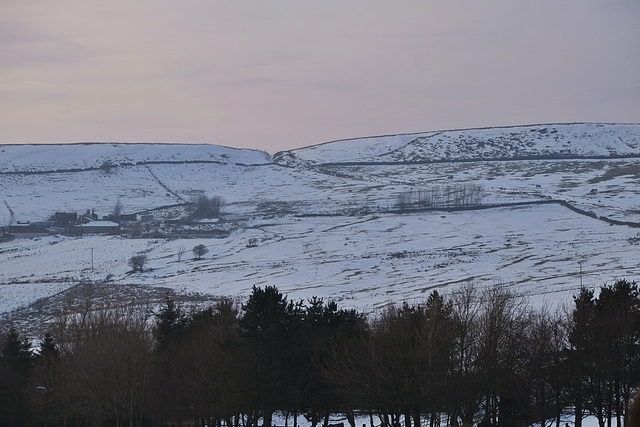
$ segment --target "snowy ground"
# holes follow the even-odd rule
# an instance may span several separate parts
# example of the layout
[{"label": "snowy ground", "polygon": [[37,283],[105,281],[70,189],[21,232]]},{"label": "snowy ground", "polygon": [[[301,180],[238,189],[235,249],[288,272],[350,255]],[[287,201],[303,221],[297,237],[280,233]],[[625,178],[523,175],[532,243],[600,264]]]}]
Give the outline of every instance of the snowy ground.
[{"label": "snowy ground", "polygon": [[[239,297],[248,296],[253,286],[274,285],[294,300],[316,296],[338,300],[340,305],[368,311],[396,301],[420,301],[434,288],[447,293],[470,281],[481,285],[504,284],[531,296],[532,303],[555,305],[569,300],[581,283],[593,288],[620,278],[639,280],[640,270],[637,259],[640,229],[612,225],[553,204],[454,212],[443,211],[396,213],[397,198],[406,191],[472,183],[483,187],[483,204],[563,199],[593,214],[624,221],[640,222],[640,169],[637,165],[640,125],[561,125],[550,126],[431,133],[335,142],[274,155],[275,164],[267,153],[210,146],[92,144],[72,146],[4,146],[0,155],[0,173],[0,190],[0,226],[13,221],[43,221],[56,211],[109,213],[119,199],[128,213],[181,203],[198,194],[224,197],[223,219],[231,234],[224,239],[131,239],[103,236],[66,237],[52,236],[0,243],[0,314],[58,297],[84,280],[101,281],[127,289],[171,288],[181,293]],[[149,260],[144,273],[131,273],[128,258],[144,252]],[[210,249],[203,260],[194,260],[190,250],[199,243]],[[558,159],[546,158],[554,148],[580,147]],[[429,149],[443,158],[450,144],[446,162],[424,163]],[[546,155],[537,159],[506,158],[513,152]],[[474,149],[478,160],[460,162]],[[181,262],[176,261],[180,246],[188,250]],[[608,153],[614,158],[583,158]],[[257,239],[256,247],[248,247],[249,239]]]}]

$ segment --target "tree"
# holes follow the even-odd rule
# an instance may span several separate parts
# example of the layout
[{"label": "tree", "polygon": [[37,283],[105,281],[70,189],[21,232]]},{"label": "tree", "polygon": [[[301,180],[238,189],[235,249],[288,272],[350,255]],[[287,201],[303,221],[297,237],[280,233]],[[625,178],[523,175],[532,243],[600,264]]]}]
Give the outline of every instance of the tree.
[{"label": "tree", "polygon": [[597,348],[599,355],[597,361],[602,365],[601,369],[604,379],[603,383],[604,409],[603,415],[610,426],[612,418],[616,417],[616,425],[620,427],[634,389],[638,384],[640,327],[640,300],[638,287],[635,283],[624,280],[619,280],[610,286],[602,286],[596,302],[597,330]]},{"label": "tree", "polygon": [[28,340],[22,336],[12,327],[7,334],[1,349],[0,366],[0,424],[13,426],[17,424],[23,424],[26,420],[29,413],[29,409],[27,403],[27,392],[32,363],[32,354]]},{"label": "tree", "polygon": [[113,209],[111,216],[116,219],[119,219],[122,214],[123,214],[123,210],[124,208],[122,203],[120,199],[118,199]]},{"label": "tree", "polygon": [[224,204],[223,198],[217,196],[211,197],[201,194],[193,199],[190,204],[190,214],[191,218],[215,218],[219,217],[221,208]]},{"label": "tree", "polygon": [[344,412],[352,426],[353,423],[354,400],[348,398],[341,385],[324,378],[323,367],[333,356],[330,349],[342,340],[352,340],[364,323],[362,317],[354,310],[339,310],[337,304],[331,300],[325,304],[322,298],[314,298],[308,300],[306,305],[301,302],[292,306],[289,316],[288,331],[289,340],[285,358],[290,374],[287,383],[287,409],[292,410],[295,416],[300,410],[305,410],[305,417],[314,425],[323,418],[326,425],[330,412]]},{"label": "tree", "polygon": [[155,341],[153,372],[150,389],[151,393],[149,397],[150,410],[155,416],[163,418],[174,418],[180,416],[180,402],[184,384],[181,380],[186,374],[185,361],[181,349],[186,328],[188,323],[188,319],[183,310],[175,301],[171,294],[167,293],[165,297],[165,303],[159,311],[154,313],[155,323],[153,330]]},{"label": "tree", "polygon": [[60,393],[64,386],[64,382],[61,377],[60,362],[60,352],[53,334],[47,332],[40,343],[40,351],[35,358],[32,378],[31,383],[31,400],[33,407],[34,417],[46,423],[52,422],[54,423],[60,418],[64,418],[63,414],[67,406],[58,398],[65,393]]},{"label": "tree", "polygon": [[519,426],[526,425],[530,412],[527,380],[524,376],[524,363],[528,354],[526,336],[522,332],[528,329],[530,316],[523,299],[505,288],[498,286],[486,290],[482,296],[482,311],[480,332],[482,377],[487,391],[484,404],[485,419],[498,426]]},{"label": "tree", "polygon": [[[420,321],[421,328],[420,335],[421,359],[426,360],[425,371],[423,375],[424,381],[423,390],[426,400],[425,408],[430,418],[430,423],[432,427],[437,423],[439,413],[448,413],[450,409],[448,392],[450,397],[450,378],[449,374],[454,346],[454,340],[453,303],[440,295],[437,291],[432,291],[424,307],[424,320]],[[419,413],[414,413],[414,426],[420,426]]]},{"label": "tree", "polygon": [[210,420],[224,420],[227,426],[232,426],[232,419],[247,409],[245,404],[246,386],[250,381],[246,376],[248,369],[244,348],[239,344],[238,309],[231,300],[223,299],[212,306],[191,314],[180,342],[177,355],[182,365],[183,373],[179,378],[179,407],[182,414],[190,414],[203,420],[209,420],[208,425],[217,425]]},{"label": "tree", "polygon": [[142,272],[145,264],[146,264],[147,260],[147,259],[146,255],[140,254],[142,255],[136,255],[131,257],[128,262],[128,265],[132,267],[133,271],[134,272],[138,271]]},{"label": "tree", "polygon": [[110,160],[106,160],[101,164],[100,168],[103,172],[109,174],[116,166]]},{"label": "tree", "polygon": [[570,391],[574,406],[574,423],[576,427],[581,427],[584,416],[585,406],[589,393],[585,378],[592,378],[594,383],[599,381],[598,376],[593,372],[595,352],[595,334],[596,320],[595,308],[596,302],[593,291],[582,287],[578,294],[573,297],[574,305],[569,324],[569,345],[568,350],[571,379]]},{"label": "tree", "polygon": [[156,321],[153,333],[159,348],[166,346],[172,341],[183,334],[187,324],[187,319],[182,310],[176,303],[172,296],[168,292],[165,296],[165,305],[156,313],[154,315]]},{"label": "tree", "polygon": [[192,250],[194,255],[198,260],[202,258],[205,254],[209,252],[205,245],[201,244],[195,246]]},{"label": "tree", "polygon": [[127,422],[130,426],[143,425],[143,416],[150,371],[152,342],[148,319],[147,310],[141,310],[133,303],[127,306],[89,311],[84,317],[66,313],[57,320],[57,339],[59,343],[59,361],[57,367],[56,381],[51,388],[52,394],[50,401],[58,403],[53,407],[62,412],[59,416],[64,417],[62,424],[66,424],[66,419],[70,416],[78,420],[87,420],[99,425],[109,425],[122,426]]},{"label": "tree", "polygon": [[183,256],[186,251],[186,249],[184,245],[180,245],[177,251],[177,261],[180,262]]},{"label": "tree", "polygon": [[548,425],[548,420],[555,421],[555,425],[559,425],[563,409],[570,405],[567,401],[567,385],[570,379],[567,374],[568,368],[565,358],[565,350],[568,346],[565,320],[559,312],[551,313],[545,308],[533,313],[529,328],[525,332],[528,343],[528,354],[525,361],[526,375],[531,402],[531,422],[539,422],[541,426]]},{"label": "tree", "polygon": [[287,323],[290,319],[294,306],[274,287],[268,286],[263,289],[254,286],[252,293],[247,302],[243,307],[244,313],[239,324],[253,362],[253,367],[251,375],[253,387],[248,387],[249,403],[251,407],[263,414],[263,425],[270,427],[274,411],[278,409],[286,392],[285,383],[282,379],[287,377],[287,368],[284,357],[286,351],[287,335]]},{"label": "tree", "polygon": [[482,378],[480,353],[481,349],[481,333],[480,326],[482,311],[479,299],[479,294],[474,285],[468,284],[453,299],[453,348],[450,369],[450,414],[456,425],[460,423],[464,426],[471,426],[476,421],[485,388]]}]

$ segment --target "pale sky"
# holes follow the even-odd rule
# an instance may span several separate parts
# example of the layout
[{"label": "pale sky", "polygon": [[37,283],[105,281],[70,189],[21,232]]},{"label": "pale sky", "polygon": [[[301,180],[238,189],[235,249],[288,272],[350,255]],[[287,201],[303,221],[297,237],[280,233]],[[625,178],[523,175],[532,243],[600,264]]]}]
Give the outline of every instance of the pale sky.
[{"label": "pale sky", "polygon": [[177,142],[208,143],[273,152],[344,138],[464,128],[562,122],[640,122],[640,0],[226,0],[0,0],[0,143],[44,142]]}]

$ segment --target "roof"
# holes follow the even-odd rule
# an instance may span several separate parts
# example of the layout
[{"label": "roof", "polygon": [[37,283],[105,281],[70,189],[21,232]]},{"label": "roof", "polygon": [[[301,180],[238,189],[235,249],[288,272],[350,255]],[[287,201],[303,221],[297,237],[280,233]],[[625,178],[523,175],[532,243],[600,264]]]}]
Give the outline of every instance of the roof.
[{"label": "roof", "polygon": [[91,222],[84,224],[82,224],[82,227],[105,227],[103,228],[119,227],[119,224],[115,222],[109,221],[91,221]]}]

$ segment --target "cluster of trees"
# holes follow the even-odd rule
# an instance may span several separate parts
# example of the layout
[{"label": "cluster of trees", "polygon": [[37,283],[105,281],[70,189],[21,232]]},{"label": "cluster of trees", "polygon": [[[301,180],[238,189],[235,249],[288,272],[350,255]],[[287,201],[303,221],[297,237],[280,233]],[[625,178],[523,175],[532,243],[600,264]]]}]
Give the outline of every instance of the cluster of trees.
[{"label": "cluster of trees", "polygon": [[400,194],[396,203],[397,207],[401,209],[414,208],[461,208],[477,206],[482,203],[483,195],[483,186],[469,183],[449,186],[437,186],[430,188],[413,190],[409,190]]},{"label": "cluster of trees", "polygon": [[[145,254],[138,254],[129,258],[128,264],[132,269],[133,272],[143,272],[148,259]],[[206,246],[202,244],[198,244],[191,249],[196,260],[201,260],[203,256],[207,254],[209,250]],[[182,245],[178,248],[177,255],[177,259],[180,263],[187,249]]]},{"label": "cluster of trees", "polygon": [[221,209],[224,205],[224,199],[219,196],[215,196],[209,197],[203,194],[201,194],[192,198],[191,202],[188,205],[188,211],[189,217],[193,219],[212,218],[219,218]]},{"label": "cluster of trees", "polygon": [[114,309],[95,309],[89,297],[77,312],[58,317],[34,354],[27,340],[12,328],[4,337],[0,362],[0,425],[164,425],[269,426],[277,413],[296,426],[301,414],[314,426],[329,423],[329,415],[341,414],[354,427],[356,415],[367,417],[371,425],[415,427],[449,425],[550,426],[572,417],[577,427],[588,414],[597,417],[601,425],[621,427],[632,393],[640,381],[640,299],[637,284],[622,280],[601,288],[597,298],[592,290],[580,289],[571,308],[555,312],[530,306],[525,299],[500,286],[482,291],[470,285],[447,298],[434,291],[424,303],[390,306],[371,316],[316,298],[298,302],[289,301],[275,287],[255,288],[243,305],[224,299],[207,308],[183,308],[168,296],[164,305],[152,314],[133,306]]}]

